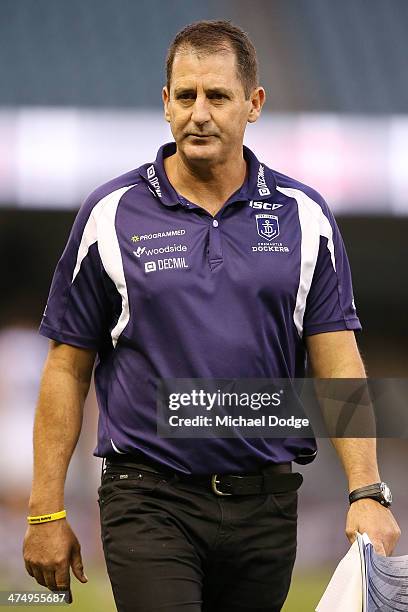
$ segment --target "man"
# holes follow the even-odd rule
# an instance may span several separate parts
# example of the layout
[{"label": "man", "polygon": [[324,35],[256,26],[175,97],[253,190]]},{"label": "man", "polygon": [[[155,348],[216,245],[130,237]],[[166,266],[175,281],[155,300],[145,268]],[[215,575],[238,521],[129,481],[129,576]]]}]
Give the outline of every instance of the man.
[{"label": "man", "polygon": [[[327,205],[315,191],[262,165],[243,143],[246,125],[259,119],[266,91],[258,85],[256,53],[246,34],[226,21],[193,23],[179,33],[168,50],[167,83],[163,90],[164,112],[176,142],[161,147],[157,159],[97,189],[82,206],[56,271],[40,332],[52,339],[42,381],[34,431],[34,478],[28,514],[42,524],[29,525],[23,549],[27,571],[41,584],[51,589],[69,587],[69,567],[80,581],[85,583],[79,544],[64,515],[64,477],[81,429],[82,409],[97,354],[95,378],[100,414],[96,455],[107,459],[99,494],[104,553],[118,611],[280,611],[288,591],[296,550],[297,490],[301,478],[292,471],[292,462],[307,463],[316,456],[315,440],[306,438],[246,439],[242,437],[174,440],[157,436],[155,414],[157,382],[164,378],[291,378],[304,376],[306,351],[315,377],[365,377],[353,330],[361,328],[353,304],[349,267],[340,235]],[[359,492],[348,513],[346,532],[351,542],[357,531],[367,531],[377,550],[389,555],[399,535],[398,527],[376,485],[373,490]],[[346,471],[350,492],[380,482],[373,439],[334,439],[334,444]]]}]

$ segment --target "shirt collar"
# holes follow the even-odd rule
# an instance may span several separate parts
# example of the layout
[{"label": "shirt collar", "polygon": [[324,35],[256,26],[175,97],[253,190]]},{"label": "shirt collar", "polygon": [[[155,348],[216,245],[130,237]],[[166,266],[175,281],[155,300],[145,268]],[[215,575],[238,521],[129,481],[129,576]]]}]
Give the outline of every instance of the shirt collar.
[{"label": "shirt collar", "polygon": [[168,180],[164,167],[164,159],[176,152],[176,142],[168,143],[159,148],[155,162],[144,164],[139,170],[140,176],[144,179],[153,195],[157,198],[164,204],[168,206],[173,206],[179,204],[179,198],[177,193]]},{"label": "shirt collar", "polygon": [[[243,145],[243,154],[248,166],[248,171],[247,178],[241,187],[231,197],[228,201],[257,200],[262,200],[270,198],[275,192],[276,188],[276,183],[273,171],[258,161],[257,157],[249,148]],[[176,142],[165,143],[159,150],[156,159],[153,163],[148,163],[142,166],[139,170],[140,175],[148,185],[149,191],[166,206],[174,206],[178,204],[185,206],[185,200],[179,196],[168,180],[164,167],[164,159],[176,152]]]}]

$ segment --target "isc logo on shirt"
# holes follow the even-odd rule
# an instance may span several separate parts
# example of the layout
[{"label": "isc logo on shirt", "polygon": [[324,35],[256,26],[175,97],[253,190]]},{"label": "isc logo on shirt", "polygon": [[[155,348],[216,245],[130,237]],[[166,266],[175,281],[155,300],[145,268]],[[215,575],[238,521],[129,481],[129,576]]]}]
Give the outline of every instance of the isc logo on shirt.
[{"label": "isc logo on shirt", "polygon": [[272,210],[282,207],[282,205],[281,204],[258,201],[253,201],[252,199],[249,203],[249,206],[255,209]]}]

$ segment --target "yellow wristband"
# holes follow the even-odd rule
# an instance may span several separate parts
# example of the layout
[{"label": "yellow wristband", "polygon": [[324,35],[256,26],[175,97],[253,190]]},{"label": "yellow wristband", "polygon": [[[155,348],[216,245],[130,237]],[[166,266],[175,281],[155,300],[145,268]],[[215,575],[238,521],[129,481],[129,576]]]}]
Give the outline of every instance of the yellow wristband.
[{"label": "yellow wristband", "polygon": [[28,515],[27,520],[29,524],[37,524],[42,523],[49,522],[65,518],[66,516],[66,511],[64,508],[64,510],[54,513],[47,514],[45,515],[33,516],[29,516]]}]

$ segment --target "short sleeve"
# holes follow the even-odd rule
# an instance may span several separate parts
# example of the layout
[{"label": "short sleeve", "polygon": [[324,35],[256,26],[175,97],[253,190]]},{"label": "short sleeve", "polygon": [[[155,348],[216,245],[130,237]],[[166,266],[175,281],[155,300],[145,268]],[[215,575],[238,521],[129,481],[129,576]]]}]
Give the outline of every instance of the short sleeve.
[{"label": "short sleeve", "polygon": [[79,347],[98,349],[106,340],[113,314],[112,301],[109,294],[109,284],[98,251],[95,221],[93,217],[93,203],[89,198],[80,210],[75,220],[66,246],[55,270],[47,303],[39,330],[40,334],[57,341]]},{"label": "short sleeve", "polygon": [[304,335],[311,335],[323,332],[347,330],[361,330],[361,325],[357,315],[354,301],[351,272],[349,263],[343,240],[333,215],[324,202],[323,214],[328,219],[331,229],[331,236],[321,236],[317,260],[310,289],[306,303],[306,307],[304,319]]}]

